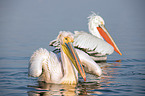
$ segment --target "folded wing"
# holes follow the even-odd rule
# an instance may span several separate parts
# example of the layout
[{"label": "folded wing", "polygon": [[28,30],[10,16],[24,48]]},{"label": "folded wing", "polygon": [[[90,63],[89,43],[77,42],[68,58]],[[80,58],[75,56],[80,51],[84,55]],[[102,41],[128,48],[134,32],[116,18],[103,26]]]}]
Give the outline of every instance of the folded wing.
[{"label": "folded wing", "polygon": [[36,50],[31,57],[28,70],[28,75],[32,77],[39,77],[39,81],[46,81],[48,83],[53,83],[58,82],[58,79],[59,81],[62,77],[62,73],[61,64],[56,55],[57,54],[55,54],[52,52],[47,51],[46,49],[41,48],[37,50]]},{"label": "folded wing", "polygon": [[79,48],[84,48],[82,49],[90,50],[94,51],[103,55],[109,55],[113,53],[114,49],[112,46],[105,41],[101,39],[97,38],[97,37],[85,32],[81,31],[82,32],[75,31],[74,43],[73,44]]}]

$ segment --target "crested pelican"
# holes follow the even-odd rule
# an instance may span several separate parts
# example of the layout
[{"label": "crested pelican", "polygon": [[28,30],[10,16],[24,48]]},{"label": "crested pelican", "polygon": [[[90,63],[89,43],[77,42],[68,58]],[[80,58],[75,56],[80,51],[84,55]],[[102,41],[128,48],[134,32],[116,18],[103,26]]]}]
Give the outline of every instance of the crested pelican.
[{"label": "crested pelican", "polygon": [[75,50],[72,44],[72,43],[74,40],[74,38],[70,32],[60,32],[57,38],[57,39],[60,43],[60,53],[56,54],[52,52],[47,51],[46,49],[40,48],[40,49],[35,51],[31,57],[28,71],[29,76],[35,77],[39,77],[38,80],[40,81],[44,81],[47,83],[66,84],[76,84],[78,80],[78,72],[83,78],[85,82],[86,78],[86,77],[84,69],[82,65],[83,62],[84,66],[88,68],[87,70],[92,71],[92,73],[93,73],[99,76],[102,74],[102,70],[101,69],[92,59],[89,55],[82,51],[78,49]]},{"label": "crested pelican", "polygon": [[[93,14],[89,16],[89,24],[88,22],[89,32],[91,33],[84,32],[82,31],[78,32],[80,31],[75,31],[74,37],[74,41],[73,45],[78,48],[81,49],[90,55],[95,61],[106,60],[107,58],[106,54],[107,55],[109,55],[113,53],[115,49],[115,51],[119,54],[122,55],[122,54],[112,38],[105,27],[105,23],[102,17],[97,15],[94,12]],[[54,46],[57,47],[59,46],[58,42],[55,41],[57,40],[54,40],[50,42],[50,46]]]}]

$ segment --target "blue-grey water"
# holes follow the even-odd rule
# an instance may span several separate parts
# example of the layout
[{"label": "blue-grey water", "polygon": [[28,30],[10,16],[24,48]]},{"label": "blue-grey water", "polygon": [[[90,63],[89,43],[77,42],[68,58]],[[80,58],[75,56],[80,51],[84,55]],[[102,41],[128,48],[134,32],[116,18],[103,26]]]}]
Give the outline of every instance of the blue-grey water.
[{"label": "blue-grey water", "polygon": [[[145,0],[0,0],[0,96],[31,96],[64,95],[101,95],[99,96],[108,95],[121,95],[132,96],[145,95],[145,36],[145,11],[144,13],[145,5]],[[108,56],[107,62],[99,63],[103,70],[103,75],[99,78],[87,73],[87,82],[80,82],[76,85],[66,85],[48,84],[41,82],[37,82],[37,78],[28,77],[28,65],[30,57],[35,50],[41,47],[46,48],[51,51],[53,48],[49,46],[49,41],[53,40],[58,35],[59,31],[64,30],[73,32],[75,30],[81,31],[82,30],[88,32],[87,22],[88,22],[87,18],[91,13],[92,10],[103,17],[106,23],[106,26],[109,32],[117,44],[123,55],[121,56],[114,52],[112,55]]]}]

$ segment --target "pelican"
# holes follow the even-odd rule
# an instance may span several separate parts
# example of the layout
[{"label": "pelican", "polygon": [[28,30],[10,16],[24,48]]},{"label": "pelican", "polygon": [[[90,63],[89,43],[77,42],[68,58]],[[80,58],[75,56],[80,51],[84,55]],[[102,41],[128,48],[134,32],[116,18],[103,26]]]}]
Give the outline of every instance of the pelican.
[{"label": "pelican", "polygon": [[100,76],[102,74],[102,70],[101,69],[97,63],[96,64],[90,56],[89,58],[89,55],[82,51],[78,49],[74,49],[72,42],[74,41],[74,37],[73,37],[72,33],[63,31],[61,31],[58,36],[57,39],[60,43],[60,53],[56,54],[52,52],[50,52],[45,49],[41,48],[35,51],[32,55],[30,59],[30,63],[29,65],[28,72],[29,76],[35,77],[39,77],[38,80],[39,81],[43,81],[47,83],[66,84],[77,84],[78,80],[78,73],[81,75],[85,82],[86,80],[86,75],[82,64],[83,62],[84,66],[88,68],[87,70],[91,71],[96,75]]},{"label": "pelican", "polygon": [[[107,60],[107,56],[105,55],[109,55],[113,53],[115,49],[115,51],[119,54],[122,55],[122,54],[117,46],[109,33],[105,27],[105,23],[102,17],[93,13],[93,14],[89,16],[89,20],[88,24],[89,32],[91,33],[89,33],[82,31],[78,32],[80,31],[74,31],[75,35],[74,33],[74,41],[73,45],[79,49],[81,49],[91,56],[95,61]],[[57,40],[54,40],[50,42],[50,46],[54,46],[60,48],[57,46],[59,46],[58,42],[55,41]]]}]

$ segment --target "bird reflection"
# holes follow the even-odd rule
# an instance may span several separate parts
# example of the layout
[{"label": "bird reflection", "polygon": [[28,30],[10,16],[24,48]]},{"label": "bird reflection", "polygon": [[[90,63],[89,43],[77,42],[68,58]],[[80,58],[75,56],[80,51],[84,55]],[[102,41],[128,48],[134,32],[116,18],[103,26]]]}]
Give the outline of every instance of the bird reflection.
[{"label": "bird reflection", "polygon": [[115,60],[117,61],[113,61],[113,63],[109,63],[103,62],[105,63],[99,63],[100,66],[103,71],[103,73],[101,77],[100,78],[100,83],[104,85],[106,85],[107,88],[109,85],[109,84],[114,83],[118,83],[114,80],[115,78],[115,76],[113,75],[118,74],[119,66],[121,66],[120,62],[121,64],[121,60]]},{"label": "bird reflection", "polygon": [[77,95],[76,89],[76,85],[70,85],[66,84],[68,85],[62,84],[50,84],[43,82],[38,82],[38,86],[32,86],[37,90],[39,91],[30,91],[28,92],[28,96],[41,96],[56,95],[67,95],[65,96],[70,95],[72,96]]},{"label": "bird reflection", "polygon": [[99,95],[103,94],[103,90],[105,90],[105,88],[109,87],[109,84],[114,83],[118,83],[114,80],[115,76],[114,78],[113,74],[117,74],[118,67],[121,65],[120,62],[117,61],[112,63],[101,62],[103,63],[98,63],[103,70],[103,73],[101,77],[98,77],[92,74],[87,74],[87,81],[85,82],[83,82],[83,80],[80,75],[79,77],[79,81],[77,85],[73,85],[57,84],[49,84],[41,81],[40,83],[39,81],[37,86],[28,86],[31,87],[35,88],[36,91],[30,91],[28,92],[28,96],[41,96],[58,95],[70,96],[83,95],[90,95],[94,94]]}]

